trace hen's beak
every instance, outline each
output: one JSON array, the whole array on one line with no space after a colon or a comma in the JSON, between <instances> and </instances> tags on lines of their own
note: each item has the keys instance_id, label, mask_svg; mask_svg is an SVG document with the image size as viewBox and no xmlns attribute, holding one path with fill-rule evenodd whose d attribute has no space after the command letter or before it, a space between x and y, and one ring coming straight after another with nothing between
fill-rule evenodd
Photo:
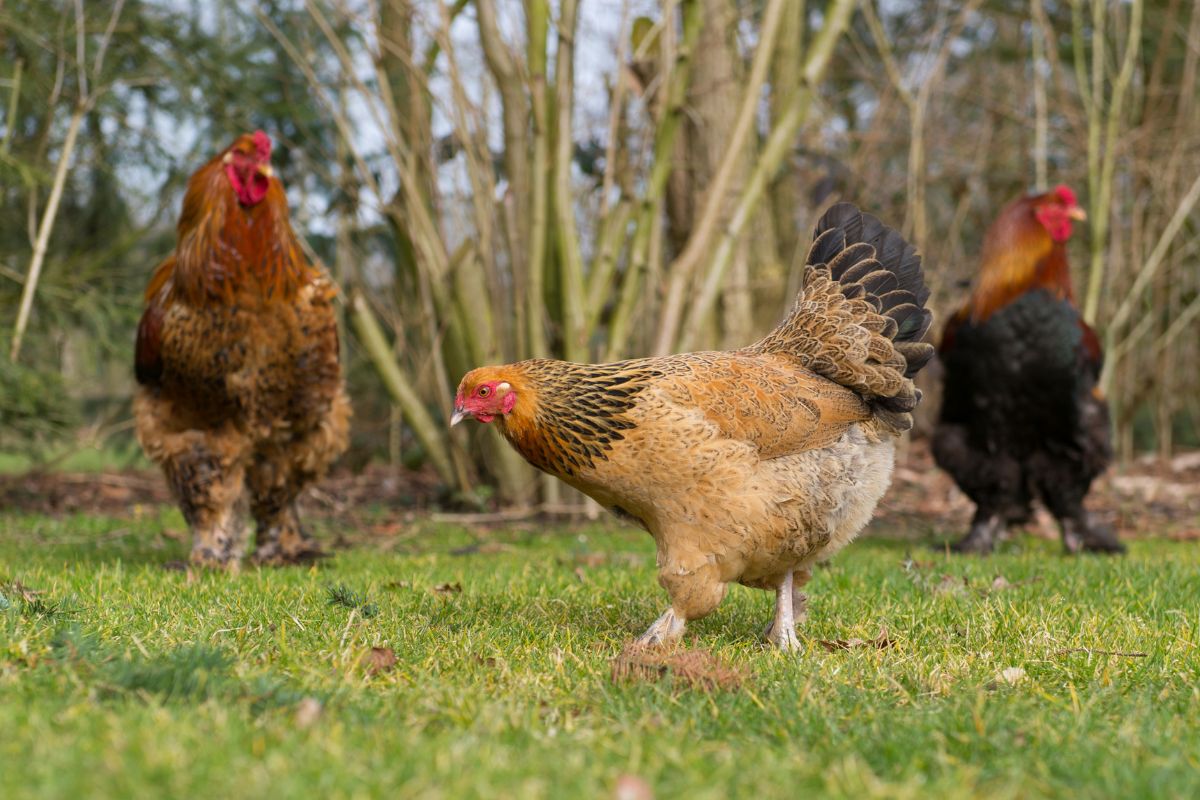
<instances>
[{"instance_id":1,"label":"hen's beak","mask_svg":"<svg viewBox=\"0 0 1200 800\"><path fill-rule=\"evenodd\" d=\"M456 407L450 419L450 427L453 427L468 417L472 416L470 412L465 409L458 407Z\"/></svg>"},{"instance_id":2,"label":"hen's beak","mask_svg":"<svg viewBox=\"0 0 1200 800\"><path fill-rule=\"evenodd\" d=\"M272 167L268 164L260 164L257 168L259 173L263 175L268 178L274 177L274 172Z\"/></svg>"},{"instance_id":3,"label":"hen's beak","mask_svg":"<svg viewBox=\"0 0 1200 800\"><path fill-rule=\"evenodd\" d=\"M1068 208L1067 212L1067 216L1078 221L1086 221L1087 215L1084 209L1076 204Z\"/></svg>"}]
</instances>

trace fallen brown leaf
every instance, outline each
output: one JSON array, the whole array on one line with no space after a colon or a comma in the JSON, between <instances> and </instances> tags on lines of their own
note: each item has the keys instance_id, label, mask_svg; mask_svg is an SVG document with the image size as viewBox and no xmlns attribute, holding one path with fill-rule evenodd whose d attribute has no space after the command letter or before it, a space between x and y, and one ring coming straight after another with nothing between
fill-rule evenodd
<instances>
[{"instance_id":1,"label":"fallen brown leaf","mask_svg":"<svg viewBox=\"0 0 1200 800\"><path fill-rule=\"evenodd\" d=\"M436 594L441 595L448 595L461 593L463 588L460 582L451 583L445 582L447 583L441 583L433 587L432 591Z\"/></svg>"},{"instance_id":2,"label":"fallen brown leaf","mask_svg":"<svg viewBox=\"0 0 1200 800\"><path fill-rule=\"evenodd\" d=\"M368 674L376 674L388 671L394 667L397 662L397 658L394 652L391 648L383 647L372 647L366 658L367 668Z\"/></svg>"},{"instance_id":3,"label":"fallen brown leaf","mask_svg":"<svg viewBox=\"0 0 1200 800\"><path fill-rule=\"evenodd\" d=\"M968 586L968 582L965 576L958 577L946 574L941 579L934 587L935 592L941 594L960 594L964 592Z\"/></svg>"}]
</instances>

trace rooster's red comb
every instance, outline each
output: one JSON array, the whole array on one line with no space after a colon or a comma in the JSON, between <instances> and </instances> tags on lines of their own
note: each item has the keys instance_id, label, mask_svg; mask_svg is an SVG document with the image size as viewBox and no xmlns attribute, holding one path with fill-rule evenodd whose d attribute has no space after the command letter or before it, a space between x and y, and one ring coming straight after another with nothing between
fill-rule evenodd
<instances>
[{"instance_id":1,"label":"rooster's red comb","mask_svg":"<svg viewBox=\"0 0 1200 800\"><path fill-rule=\"evenodd\" d=\"M272 147L271 141L268 135L261 130L256 130L252 136L258 160L263 161L269 160Z\"/></svg>"},{"instance_id":2,"label":"rooster's red comb","mask_svg":"<svg viewBox=\"0 0 1200 800\"><path fill-rule=\"evenodd\" d=\"M1069 207L1077 206L1077 197L1074 191L1069 187L1063 184L1061 184L1055 187L1054 192L1062 204Z\"/></svg>"}]
</instances>

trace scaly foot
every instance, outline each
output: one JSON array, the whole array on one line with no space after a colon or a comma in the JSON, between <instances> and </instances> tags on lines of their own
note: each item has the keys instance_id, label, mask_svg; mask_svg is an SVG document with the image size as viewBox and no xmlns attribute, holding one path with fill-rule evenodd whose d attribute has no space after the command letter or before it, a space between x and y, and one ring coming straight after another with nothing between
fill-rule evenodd
<instances>
[{"instance_id":1,"label":"scaly foot","mask_svg":"<svg viewBox=\"0 0 1200 800\"><path fill-rule=\"evenodd\" d=\"M285 566L309 563L326 556L320 544L302 529L296 507L292 505L283 509L277 514L257 517L256 548L251 560L258 566Z\"/></svg>"},{"instance_id":2,"label":"scaly foot","mask_svg":"<svg viewBox=\"0 0 1200 800\"><path fill-rule=\"evenodd\" d=\"M801 649L801 644L795 632L795 609L796 595L792 571L788 571L777 591L775 618L765 632L767 642L785 652L795 652ZM802 603L804 597L801 592Z\"/></svg>"},{"instance_id":3,"label":"scaly foot","mask_svg":"<svg viewBox=\"0 0 1200 800\"><path fill-rule=\"evenodd\" d=\"M1084 551L1105 554L1124 554L1127 548L1122 544L1113 530L1108 526L1097 523L1089 517L1085 522L1068 519L1061 521L1063 545L1068 554L1077 554Z\"/></svg>"},{"instance_id":4,"label":"scaly foot","mask_svg":"<svg viewBox=\"0 0 1200 800\"><path fill-rule=\"evenodd\" d=\"M677 616L673 608L668 608L647 630L637 641L638 645L653 646L674 643L681 638L685 629L686 621Z\"/></svg>"},{"instance_id":5,"label":"scaly foot","mask_svg":"<svg viewBox=\"0 0 1200 800\"><path fill-rule=\"evenodd\" d=\"M953 552L964 554L987 555L993 552L995 543L1005 528L1004 522L997 516L992 516L985 519L974 521L968 534L962 539L950 545L949 549Z\"/></svg>"},{"instance_id":6,"label":"scaly foot","mask_svg":"<svg viewBox=\"0 0 1200 800\"><path fill-rule=\"evenodd\" d=\"M299 529L291 526L285 526L281 532L277 527L260 533L255 551L252 556L253 564L260 566L288 566L308 563L328 556L318 542Z\"/></svg>"}]
</instances>

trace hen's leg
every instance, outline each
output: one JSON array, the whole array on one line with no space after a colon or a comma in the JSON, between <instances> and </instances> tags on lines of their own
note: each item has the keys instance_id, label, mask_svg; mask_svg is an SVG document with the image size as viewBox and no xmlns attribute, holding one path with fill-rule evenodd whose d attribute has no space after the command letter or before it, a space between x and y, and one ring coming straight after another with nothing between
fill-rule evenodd
<instances>
[{"instance_id":1,"label":"hen's leg","mask_svg":"<svg viewBox=\"0 0 1200 800\"><path fill-rule=\"evenodd\" d=\"M769 643L787 652L793 652L799 650L801 646L795 631L795 598L794 575L793 571L788 571L777 590L775 615L774 620L767 630L766 638Z\"/></svg>"},{"instance_id":2,"label":"hen's leg","mask_svg":"<svg viewBox=\"0 0 1200 800\"><path fill-rule=\"evenodd\" d=\"M792 603L792 616L794 624L803 624L808 619L807 596L801 589L811 579L812 573L810 568L793 570L791 595ZM783 574L767 580L775 585L776 596L776 617L764 627L762 635L765 640L772 642L773 633L779 614L783 593L782 585L785 580ZM770 584L764 585L755 584L756 588L770 588Z\"/></svg>"},{"instance_id":3,"label":"hen's leg","mask_svg":"<svg viewBox=\"0 0 1200 800\"><path fill-rule=\"evenodd\" d=\"M339 391L322 423L309 434L294 442L261 451L249 469L247 480L252 499L252 511L256 524L256 547L253 560L260 565L284 565L308 562L323 555L320 545L302 528L296 506L296 499L303 490L322 476L331 462L345 450L348 441L349 403L344 393Z\"/></svg>"},{"instance_id":4,"label":"hen's leg","mask_svg":"<svg viewBox=\"0 0 1200 800\"><path fill-rule=\"evenodd\" d=\"M706 563L696 569L689 569L675 559L660 553L659 583L666 589L671 600L671 605L637 641L642 644L655 645L673 642L682 637L687 622L704 617L713 611L725 596L728 584L721 581L714 564Z\"/></svg>"}]
</instances>

